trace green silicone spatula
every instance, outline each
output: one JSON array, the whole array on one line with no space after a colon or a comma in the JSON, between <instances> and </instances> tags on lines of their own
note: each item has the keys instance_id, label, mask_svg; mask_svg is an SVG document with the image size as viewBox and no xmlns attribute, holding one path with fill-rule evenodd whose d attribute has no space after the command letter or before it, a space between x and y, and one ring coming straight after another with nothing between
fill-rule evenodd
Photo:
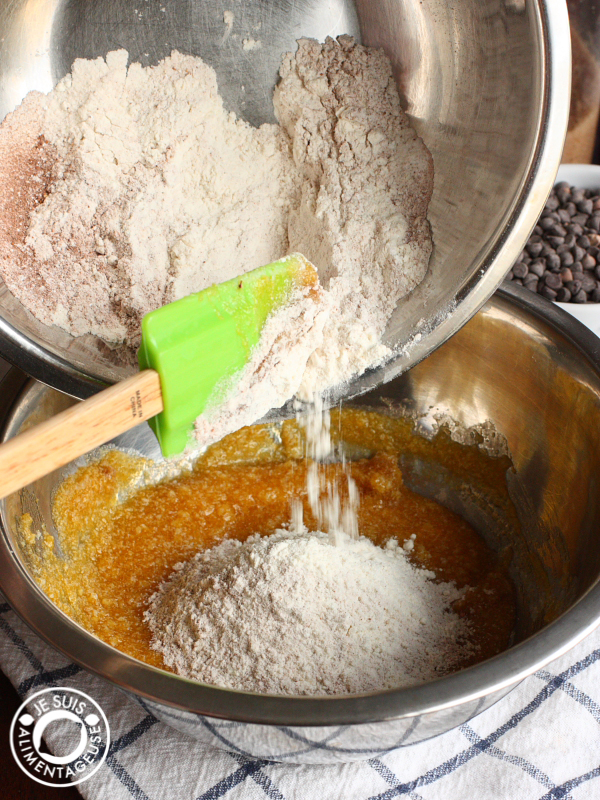
<instances>
[{"instance_id":1,"label":"green silicone spatula","mask_svg":"<svg viewBox=\"0 0 600 800\"><path fill-rule=\"evenodd\" d=\"M53 418L0 445L0 497L4 497L147 420L158 437L163 455L170 456L183 452L190 439L195 419L202 414L223 386L235 392L235 378L247 363L260 339L263 327L270 314L310 294L317 298L320 292L316 268L300 254L293 254L278 261L174 302L146 315L142 322L142 342L138 355L141 371L129 379L113 386L70 408Z\"/></svg>"}]
</instances>

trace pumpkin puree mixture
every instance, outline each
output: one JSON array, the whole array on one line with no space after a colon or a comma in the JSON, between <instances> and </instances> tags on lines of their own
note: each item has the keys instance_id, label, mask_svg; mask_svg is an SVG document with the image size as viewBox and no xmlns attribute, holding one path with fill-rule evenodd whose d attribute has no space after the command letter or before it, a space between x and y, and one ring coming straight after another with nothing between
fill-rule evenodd
<instances>
[{"instance_id":1,"label":"pumpkin puree mixture","mask_svg":"<svg viewBox=\"0 0 600 800\"><path fill-rule=\"evenodd\" d=\"M161 655L150 647L151 634L143 618L150 597L172 572L175 564L186 561L228 537L242 541L259 532L265 536L288 524L293 499L303 504L305 526L310 530L318 529L306 495L308 461L304 456L303 431L295 421L287 421L281 426L258 425L242 429L209 448L185 474L144 487L142 479L152 471L152 461L116 450L107 450L99 460L80 469L64 481L56 493L53 509L58 541L49 533L35 536L31 516L23 515L21 529L41 589L70 617L104 641L127 654L155 666L165 668ZM360 497L358 518L359 532L381 546L394 536L401 545L415 533L414 547L408 555L415 565L433 571L438 581L453 581L464 592L451 608L469 623L473 648L466 650L463 667L494 655L508 647L515 622L515 596L504 559L495 555L467 522L436 502L416 494L404 486L398 461L400 453L408 451L425 456L435 450L436 460L477 478L492 493L500 493L509 459L484 457L476 448L459 445L442 431L433 443L413 434L411 422L370 411L347 409L332 413L332 437L374 453L348 464ZM343 474L342 464L322 465L331 481Z\"/></svg>"}]
</instances>

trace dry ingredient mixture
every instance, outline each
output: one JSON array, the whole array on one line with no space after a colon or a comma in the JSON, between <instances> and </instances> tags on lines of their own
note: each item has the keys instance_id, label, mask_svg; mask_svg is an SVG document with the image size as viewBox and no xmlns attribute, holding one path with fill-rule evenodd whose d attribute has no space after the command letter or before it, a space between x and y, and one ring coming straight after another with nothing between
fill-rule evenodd
<instances>
[{"instance_id":1,"label":"dry ingredient mixture","mask_svg":"<svg viewBox=\"0 0 600 800\"><path fill-rule=\"evenodd\" d=\"M515 620L515 598L505 565L464 520L438 504L406 489L397 460L402 451L432 458L466 476L477 475L478 483L493 497L503 485L507 459L491 459L440 434L434 443L413 435L410 422L367 411L347 409L331 413L331 436L375 454L348 464L359 502L357 516L361 538L332 544L315 515L306 488L312 461L305 459L305 429L294 420L279 427L261 425L242 429L206 450L189 473L148 486L153 464L113 449L66 480L57 490L53 509L58 538L34 530L31 516L23 517L22 536L39 585L64 612L109 644L150 664L222 686L295 694L358 692L418 683L487 658L508 647ZM321 464L322 487L338 482L342 501L348 497L343 463Z\"/></svg>"},{"instance_id":2,"label":"dry ingredient mixture","mask_svg":"<svg viewBox=\"0 0 600 800\"><path fill-rule=\"evenodd\" d=\"M229 539L175 567L175 573L152 598L145 618L153 635L152 647L161 653L166 665L181 675L215 685L276 694L338 694L374 691L434 679L439 658L450 672L473 650L467 622L451 610L451 603L463 596L453 583L434 583L435 573L412 566L395 538L382 549L366 538L343 539L334 547L325 533L299 530L280 529L268 537L251 536L243 543Z\"/></svg>"},{"instance_id":3,"label":"dry ingredient mixture","mask_svg":"<svg viewBox=\"0 0 600 800\"><path fill-rule=\"evenodd\" d=\"M326 294L317 314L303 315L296 339L305 342L300 352L291 352L286 338L274 336L268 355L278 370L245 377L256 390L241 409L236 403L199 427L205 441L215 441L233 427L254 421L299 391L306 396L343 382L391 355L380 339L397 302L424 278L432 246L426 215L433 179L431 156L402 111L389 61L382 51L363 47L346 35L335 41L299 40L297 53L284 56L273 103L279 124L254 128L224 109L214 71L199 59L175 52L155 67L128 66L126 51L110 52L106 59L80 60L48 96L33 91L0 127L0 184L6 201L0 211L0 273L11 291L44 323L57 325L77 336L91 331L110 343L139 344L141 316L154 308L298 250L316 265Z\"/></svg>"}]
</instances>

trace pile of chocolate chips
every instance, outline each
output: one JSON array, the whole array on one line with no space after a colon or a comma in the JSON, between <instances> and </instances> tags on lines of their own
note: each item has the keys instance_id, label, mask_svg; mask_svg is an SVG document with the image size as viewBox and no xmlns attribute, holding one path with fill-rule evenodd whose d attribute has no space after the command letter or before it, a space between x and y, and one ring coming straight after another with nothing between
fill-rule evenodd
<instances>
[{"instance_id":1,"label":"pile of chocolate chips","mask_svg":"<svg viewBox=\"0 0 600 800\"><path fill-rule=\"evenodd\" d=\"M505 279L524 286L550 300L579 303L600 303L600 194L596 191L571 187L567 182L561 182L554 187L534 230L517 261L507 275Z\"/></svg>"}]
</instances>

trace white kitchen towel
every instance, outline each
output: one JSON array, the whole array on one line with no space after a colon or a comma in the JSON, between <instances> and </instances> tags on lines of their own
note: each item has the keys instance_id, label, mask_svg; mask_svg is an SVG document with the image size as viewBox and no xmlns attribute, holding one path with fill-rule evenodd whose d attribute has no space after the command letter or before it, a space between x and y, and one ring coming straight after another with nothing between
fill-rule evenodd
<instances>
[{"instance_id":1,"label":"white kitchen towel","mask_svg":"<svg viewBox=\"0 0 600 800\"><path fill-rule=\"evenodd\" d=\"M76 787L88 800L260 800L388 800L405 797L417 800L600 800L600 631L593 634L565 656L530 677L491 708L455 730L424 743L407 747L368 761L332 766L298 766L249 759L235 752L206 751L193 740L163 724L120 691L65 659L31 632L0 596L0 665L23 699L47 687L67 686L87 693L103 708L111 727L111 743L107 760L93 776Z\"/></svg>"}]
</instances>

